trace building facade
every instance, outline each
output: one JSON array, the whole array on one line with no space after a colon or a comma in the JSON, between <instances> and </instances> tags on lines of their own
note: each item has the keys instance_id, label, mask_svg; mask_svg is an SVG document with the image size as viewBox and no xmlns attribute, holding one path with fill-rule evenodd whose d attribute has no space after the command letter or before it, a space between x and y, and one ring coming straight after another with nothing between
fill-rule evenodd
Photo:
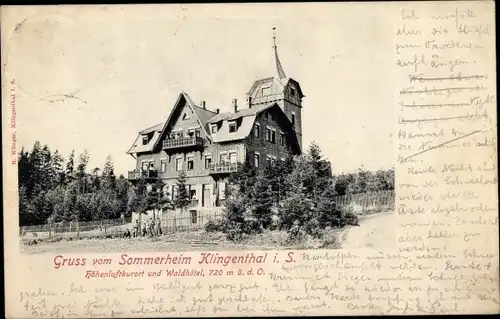
<instances>
[{"instance_id":1,"label":"building facade","mask_svg":"<svg viewBox=\"0 0 500 319\"><path fill-rule=\"evenodd\" d=\"M277 76L256 80L247 94L245 106L241 108L235 98L232 102L232 112L221 113L218 109L208 110L204 101L196 105L186 92L180 94L167 120L164 122L140 131L128 153L136 159L136 168L128 172L128 179L133 182L143 178L147 181L152 182L161 179L171 196L175 199L177 178L182 170L186 173L189 192L193 207L206 208L221 206L225 200L228 175L239 169L246 160L254 167L261 168L285 159L289 154L302 154L302 100L304 96L298 82L286 76L280 63L275 44L274 48Z\"/></svg>"}]
</instances>

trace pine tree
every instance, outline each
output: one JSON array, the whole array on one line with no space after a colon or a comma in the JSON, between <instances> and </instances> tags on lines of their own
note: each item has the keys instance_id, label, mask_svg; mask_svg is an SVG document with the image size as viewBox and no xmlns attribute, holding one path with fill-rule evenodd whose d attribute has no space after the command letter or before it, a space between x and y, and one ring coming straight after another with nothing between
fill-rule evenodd
<instances>
[{"instance_id":1,"label":"pine tree","mask_svg":"<svg viewBox=\"0 0 500 319\"><path fill-rule=\"evenodd\" d=\"M63 167L64 161L63 157L61 155L57 149L52 156L51 169L54 175L54 184L57 185L64 185L66 182L66 175Z\"/></svg>"},{"instance_id":2,"label":"pine tree","mask_svg":"<svg viewBox=\"0 0 500 319\"><path fill-rule=\"evenodd\" d=\"M66 164L66 175L69 180L72 180L74 177L74 164L75 166L74 160L75 156L75 152L73 149L69 156L68 161Z\"/></svg>"},{"instance_id":3,"label":"pine tree","mask_svg":"<svg viewBox=\"0 0 500 319\"><path fill-rule=\"evenodd\" d=\"M260 224L263 229L267 229L271 224L272 220L273 194L271 190L271 186L270 180L267 175L264 171L260 170L257 174L251 192L253 197L247 201L250 205L253 215L257 220Z\"/></svg>"},{"instance_id":4,"label":"pine tree","mask_svg":"<svg viewBox=\"0 0 500 319\"><path fill-rule=\"evenodd\" d=\"M112 191L112 192L116 191L116 177L114 171L114 167L111 156L108 156L105 161L104 168L103 166L102 180L103 188L107 190L108 191Z\"/></svg>"},{"instance_id":5,"label":"pine tree","mask_svg":"<svg viewBox=\"0 0 500 319\"><path fill-rule=\"evenodd\" d=\"M165 185L162 181L158 179L152 186L151 191L148 192L147 197L148 208L153 210L154 214L160 210L164 208L169 204L168 193L164 191ZM157 218L154 215L153 218Z\"/></svg>"},{"instance_id":6,"label":"pine tree","mask_svg":"<svg viewBox=\"0 0 500 319\"><path fill-rule=\"evenodd\" d=\"M24 191L27 199L27 191L26 186L30 183L31 173L30 175L29 158L29 152L24 150L24 148L22 148L19 154L18 161L18 171L19 187L25 186L23 187L25 187Z\"/></svg>"},{"instance_id":7,"label":"pine tree","mask_svg":"<svg viewBox=\"0 0 500 319\"><path fill-rule=\"evenodd\" d=\"M43 189L40 183L43 177L42 174L42 164L41 143L38 141L36 141L30 154L29 155L29 169L30 175L29 182L27 185L27 192L28 198L34 198Z\"/></svg>"},{"instance_id":8,"label":"pine tree","mask_svg":"<svg viewBox=\"0 0 500 319\"><path fill-rule=\"evenodd\" d=\"M188 191L186 183L186 173L183 171L181 171L177 179L177 191L176 196L174 201L174 205L182 210L183 210L190 204L190 200Z\"/></svg>"},{"instance_id":9,"label":"pine tree","mask_svg":"<svg viewBox=\"0 0 500 319\"><path fill-rule=\"evenodd\" d=\"M81 154L79 156L79 161L76 172L76 177L79 182L80 187L79 189L79 193L86 193L87 189L87 180L86 171L89 160L89 154L87 150L86 150Z\"/></svg>"},{"instance_id":10,"label":"pine tree","mask_svg":"<svg viewBox=\"0 0 500 319\"><path fill-rule=\"evenodd\" d=\"M52 189L55 185L57 177L56 178L55 172L52 166L52 157L51 152L48 146L44 145L41 151L41 177L42 177L40 181L41 185L44 190L48 190Z\"/></svg>"}]
</instances>

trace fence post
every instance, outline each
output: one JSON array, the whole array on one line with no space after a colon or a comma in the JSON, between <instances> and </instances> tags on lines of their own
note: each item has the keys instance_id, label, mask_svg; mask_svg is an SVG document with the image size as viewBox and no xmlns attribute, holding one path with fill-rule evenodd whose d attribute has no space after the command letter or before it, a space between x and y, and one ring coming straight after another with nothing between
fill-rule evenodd
<instances>
[{"instance_id":1,"label":"fence post","mask_svg":"<svg viewBox=\"0 0 500 319\"><path fill-rule=\"evenodd\" d=\"M49 226L49 239L53 238L52 237L52 224L50 221Z\"/></svg>"},{"instance_id":2,"label":"fence post","mask_svg":"<svg viewBox=\"0 0 500 319\"><path fill-rule=\"evenodd\" d=\"M77 239L81 238L80 237L79 224L79 223L78 219L76 222Z\"/></svg>"}]
</instances>

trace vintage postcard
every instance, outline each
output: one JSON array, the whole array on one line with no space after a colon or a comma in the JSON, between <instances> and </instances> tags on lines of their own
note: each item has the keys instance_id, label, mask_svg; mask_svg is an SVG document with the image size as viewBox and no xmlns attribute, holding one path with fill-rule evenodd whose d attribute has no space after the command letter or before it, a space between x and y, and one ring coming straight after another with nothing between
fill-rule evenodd
<instances>
[{"instance_id":1,"label":"vintage postcard","mask_svg":"<svg viewBox=\"0 0 500 319\"><path fill-rule=\"evenodd\" d=\"M207 4L55 6L7 6L1 7L3 196L6 318L95 318L362 315L499 313L498 194L494 2L488 1L255 4Z\"/></svg>"}]
</instances>

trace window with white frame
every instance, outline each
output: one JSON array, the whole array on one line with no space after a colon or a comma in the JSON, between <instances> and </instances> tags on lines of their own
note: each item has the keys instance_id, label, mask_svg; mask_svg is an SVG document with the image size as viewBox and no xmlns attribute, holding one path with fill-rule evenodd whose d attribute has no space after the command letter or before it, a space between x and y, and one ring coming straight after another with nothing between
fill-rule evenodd
<instances>
[{"instance_id":1,"label":"window with white frame","mask_svg":"<svg viewBox=\"0 0 500 319\"><path fill-rule=\"evenodd\" d=\"M197 200L197 196L196 185L189 185L189 195L191 200Z\"/></svg>"},{"instance_id":2,"label":"window with white frame","mask_svg":"<svg viewBox=\"0 0 500 319\"><path fill-rule=\"evenodd\" d=\"M276 143L276 131L273 127L271 130L271 135L270 142L274 144Z\"/></svg>"},{"instance_id":3,"label":"window with white frame","mask_svg":"<svg viewBox=\"0 0 500 319\"><path fill-rule=\"evenodd\" d=\"M219 182L219 199L225 199L226 191L226 183L224 182Z\"/></svg>"},{"instance_id":4,"label":"window with white frame","mask_svg":"<svg viewBox=\"0 0 500 319\"><path fill-rule=\"evenodd\" d=\"M149 138L147 136L143 136L145 137L142 137L142 145L147 145L149 141Z\"/></svg>"},{"instance_id":5,"label":"window with white frame","mask_svg":"<svg viewBox=\"0 0 500 319\"><path fill-rule=\"evenodd\" d=\"M162 172L166 172L167 168L167 159L161 159L160 167L160 171Z\"/></svg>"},{"instance_id":6,"label":"window with white frame","mask_svg":"<svg viewBox=\"0 0 500 319\"><path fill-rule=\"evenodd\" d=\"M285 134L282 132L280 132L280 145L284 146L285 144Z\"/></svg>"},{"instance_id":7,"label":"window with white frame","mask_svg":"<svg viewBox=\"0 0 500 319\"><path fill-rule=\"evenodd\" d=\"M187 158L187 170L193 170L194 168L194 157L191 156Z\"/></svg>"},{"instance_id":8,"label":"window with white frame","mask_svg":"<svg viewBox=\"0 0 500 319\"><path fill-rule=\"evenodd\" d=\"M254 154L254 167L258 168L260 165L260 153L256 152Z\"/></svg>"},{"instance_id":9,"label":"window with white frame","mask_svg":"<svg viewBox=\"0 0 500 319\"><path fill-rule=\"evenodd\" d=\"M217 133L218 129L218 128L217 124L212 124L211 127L211 133Z\"/></svg>"},{"instance_id":10,"label":"window with white frame","mask_svg":"<svg viewBox=\"0 0 500 319\"><path fill-rule=\"evenodd\" d=\"M259 138L260 138L260 123L256 122L258 123L255 123L254 128L254 137Z\"/></svg>"},{"instance_id":11,"label":"window with white frame","mask_svg":"<svg viewBox=\"0 0 500 319\"><path fill-rule=\"evenodd\" d=\"M145 160L141 162L141 170L145 171L146 170L148 169L148 161Z\"/></svg>"},{"instance_id":12,"label":"window with white frame","mask_svg":"<svg viewBox=\"0 0 500 319\"><path fill-rule=\"evenodd\" d=\"M182 169L183 164L182 161L183 161L182 158L176 158L176 169L177 171L181 171Z\"/></svg>"},{"instance_id":13,"label":"window with white frame","mask_svg":"<svg viewBox=\"0 0 500 319\"><path fill-rule=\"evenodd\" d=\"M266 135L265 137L266 141L270 141L271 139L271 129L268 127L266 127Z\"/></svg>"},{"instance_id":14,"label":"window with white frame","mask_svg":"<svg viewBox=\"0 0 500 319\"><path fill-rule=\"evenodd\" d=\"M209 169L210 165L212 162L212 155L205 155L205 169Z\"/></svg>"}]
</instances>

